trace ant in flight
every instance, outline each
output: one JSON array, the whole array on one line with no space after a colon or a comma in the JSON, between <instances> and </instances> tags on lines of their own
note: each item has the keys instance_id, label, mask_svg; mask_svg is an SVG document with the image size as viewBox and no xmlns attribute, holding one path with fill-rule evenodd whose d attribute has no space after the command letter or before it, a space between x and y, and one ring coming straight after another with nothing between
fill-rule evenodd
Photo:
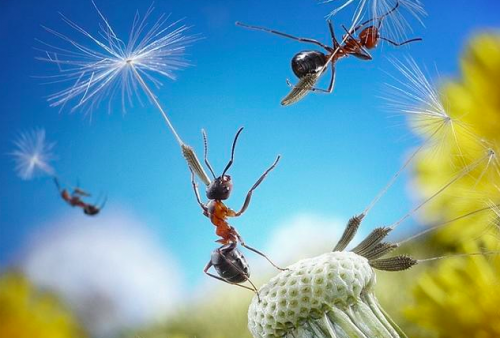
<instances>
[{"instance_id":1,"label":"ant in flight","mask_svg":"<svg viewBox=\"0 0 500 338\"><path fill-rule=\"evenodd\" d=\"M258 294L257 288L250 280L249 266L244 256L237 248L238 243L249 250L254 252L268 260L274 267L280 270L285 270L277 266L263 253L247 245L242 238L236 229L227 222L227 217L239 217L245 212L250 203L253 191L257 188L266 177L270 171L274 169L280 159L279 154L274 163L265 171L248 192L243 205L240 211L235 211L225 205L223 201L229 198L233 185L231 176L225 174L233 163L235 148L238 138L243 129L243 126L237 132L233 142L230 159L221 175L217 178L208 160L208 145L206 133L202 130L204 142L204 161L211 173L214 179L207 187L206 192L206 196L209 200L206 204L202 203L193 171L191 169L191 180L194 192L198 203L202 210L204 215L209 218L215 227L217 236L222 237L215 242L222 243L222 246L214 250L211 255L211 259L204 268L204 273L214 278L227 283L236 285L250 290ZM219 276L212 274L208 270L213 266ZM239 284L248 281L252 286L252 288Z\"/></svg>"},{"instance_id":2,"label":"ant in flight","mask_svg":"<svg viewBox=\"0 0 500 338\"><path fill-rule=\"evenodd\" d=\"M84 191L77 186L73 190L71 193L66 189L62 189L58 180L55 176L54 178L54 182L63 200L67 202L70 206L74 207L78 207L82 208L85 214L91 216L98 214L105 204L107 199L105 198L102 204L99 206L93 204L85 203L81 198L86 197L92 196L90 194Z\"/></svg>"},{"instance_id":3,"label":"ant in flight","mask_svg":"<svg viewBox=\"0 0 500 338\"><path fill-rule=\"evenodd\" d=\"M294 74L299 78L299 82L294 86L287 79L287 84L292 87L292 91L281 101L281 105L290 105L295 103L302 99L310 91L316 91L330 94L333 90L335 79L335 62L342 58L352 55L362 60L373 60L368 50L375 48L380 40L385 41L397 47L404 45L408 43L423 40L420 38L415 38L399 43L384 37L380 36L380 29L383 19L395 11L399 6L399 0L394 7L384 14L377 18L370 19L349 30L343 24L342 26L346 33L343 37L342 44L337 41L331 20L328 20L328 22L333 48L313 39L296 37L282 32L261 27L249 25L239 22L235 24L249 29L262 31L274 34L301 42L314 44L319 46L326 50L327 54L314 50L302 51L296 54L292 59L291 64ZM329 85L327 89L316 88L315 84L325 72L331 63L331 77ZM352 35L360 30L358 40ZM377 25L365 26L374 21L378 21Z\"/></svg>"}]
</instances>

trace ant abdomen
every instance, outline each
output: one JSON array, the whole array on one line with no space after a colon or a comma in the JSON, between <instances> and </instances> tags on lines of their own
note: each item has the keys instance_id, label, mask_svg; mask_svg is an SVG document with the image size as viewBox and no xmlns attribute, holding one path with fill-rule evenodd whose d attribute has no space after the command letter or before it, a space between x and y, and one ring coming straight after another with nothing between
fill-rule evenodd
<instances>
[{"instance_id":1,"label":"ant abdomen","mask_svg":"<svg viewBox=\"0 0 500 338\"><path fill-rule=\"evenodd\" d=\"M303 51L296 54L293 58L291 62L292 69L295 75L299 78L303 77L310 74L316 74L323 69L327 60L326 55L321 52L312 50L310 51Z\"/></svg>"},{"instance_id":2,"label":"ant abdomen","mask_svg":"<svg viewBox=\"0 0 500 338\"><path fill-rule=\"evenodd\" d=\"M248 279L250 275L249 266L245 258L241 252L238 249L234 248L229 250L217 249L212 252L211 258L211 262L217 272L221 278L228 282L233 283L240 283L244 282Z\"/></svg>"}]
</instances>

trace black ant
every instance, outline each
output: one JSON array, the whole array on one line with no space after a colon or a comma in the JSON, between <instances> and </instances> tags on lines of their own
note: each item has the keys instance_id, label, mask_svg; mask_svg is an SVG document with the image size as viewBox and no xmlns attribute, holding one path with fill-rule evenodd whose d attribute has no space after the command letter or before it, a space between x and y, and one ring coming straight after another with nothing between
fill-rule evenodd
<instances>
[{"instance_id":1,"label":"black ant","mask_svg":"<svg viewBox=\"0 0 500 338\"><path fill-rule=\"evenodd\" d=\"M335 80L335 62L340 59L352 55L363 60L370 60L373 58L367 50L375 48L380 40L386 41L395 46L398 47L408 43L423 40L420 38L415 38L399 43L381 36L379 32L383 19L395 11L399 5L399 0L394 7L384 14L377 18L370 19L349 30L344 25L342 26L346 33L343 37L342 44L339 44L335 36L332 22L328 20L329 29L332 40L333 48L313 39L296 37L282 32L261 27L248 25L237 21L236 25L250 29L263 31L302 42L318 45L326 50L327 54L322 52L313 50L299 52L292 59L291 64L294 74L299 78L299 82L294 87L287 79L287 84L293 88L291 92L281 101L281 105L289 105L297 102L303 98L309 91L315 91L327 93L332 93ZM327 69L329 64L331 64L331 77L329 85L327 89L323 89L314 87L319 78ZM378 25L365 27L367 24L378 19ZM352 35L361 29L358 40Z\"/></svg>"},{"instance_id":2,"label":"black ant","mask_svg":"<svg viewBox=\"0 0 500 338\"><path fill-rule=\"evenodd\" d=\"M58 180L55 176L54 178L54 182L63 200L67 202L70 206L74 207L78 207L82 208L85 214L91 216L97 215L104 206L106 202L106 197L102 204L98 206L92 204L86 203L82 200L83 197L87 197L92 196L78 187L75 187L71 193L66 189L62 189Z\"/></svg>"},{"instance_id":3,"label":"black ant","mask_svg":"<svg viewBox=\"0 0 500 338\"><path fill-rule=\"evenodd\" d=\"M239 217L245 212L250 203L253 191L260 185L270 171L274 169L280 159L279 154L275 161L261 176L248 192L242 208L237 212L226 206L223 201L229 198L233 186L231 176L225 174L233 163L235 148L238 138L243 128L240 128L237 132L233 142L230 160L221 175L217 178L208 160L208 145L206 133L202 130L204 142L204 160L214 179L207 187L206 191L206 195L209 200L206 204L202 203L193 171L191 169L191 180L197 201L203 211L203 214L208 217L215 227L217 236L222 237L215 242L222 243L222 246L213 251L210 260L204 269L204 273L216 279L248 289L257 293L256 287L249 279L250 273L248 264L244 256L237 248L238 242L244 247L260 255L269 261L275 267L280 270L285 270L275 265L265 254L245 244L238 231L227 222L227 217ZM219 276L212 274L208 271L213 265ZM248 281L252 286L252 288L239 284Z\"/></svg>"}]
</instances>

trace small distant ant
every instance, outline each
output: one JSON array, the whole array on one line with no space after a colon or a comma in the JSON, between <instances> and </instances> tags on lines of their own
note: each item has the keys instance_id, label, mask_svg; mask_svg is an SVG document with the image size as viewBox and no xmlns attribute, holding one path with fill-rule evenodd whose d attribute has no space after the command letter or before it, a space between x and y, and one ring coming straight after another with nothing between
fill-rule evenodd
<instances>
[{"instance_id":1,"label":"small distant ant","mask_svg":"<svg viewBox=\"0 0 500 338\"><path fill-rule=\"evenodd\" d=\"M222 201L229 198L233 186L231 176L225 174L233 162L236 143L239 136L243 128L240 128L237 132L233 142L230 160L221 175L217 178L208 160L208 145L206 133L202 130L204 142L204 160L214 179L207 187L206 191L206 195L209 200L206 204L202 203L193 171L191 169L191 180L194 192L198 203L203 211L204 215L209 218L216 228L216 235L222 238L216 241L222 244L222 246L213 251L210 260L204 269L204 273L216 279L248 289L258 294L257 289L253 283L249 280L250 273L248 264L244 256L237 248L238 242L244 247L260 255L266 259L276 268L280 270L285 270L275 265L265 254L245 244L242 238L235 228L230 225L227 221L227 217L237 217L242 215L246 210L250 203L253 191L260 185L270 171L274 169L280 159L279 154L275 161L261 176L248 192L242 208L237 212L226 206ZM208 271L213 265L219 276L212 274ZM239 284L248 281L252 286L252 288Z\"/></svg>"},{"instance_id":2,"label":"small distant ant","mask_svg":"<svg viewBox=\"0 0 500 338\"><path fill-rule=\"evenodd\" d=\"M78 207L82 208L85 214L91 216L97 215L104 206L106 202L106 197L102 204L98 206L92 204L86 203L81 199L84 197L90 197L91 195L78 187L75 187L71 193L66 189L62 189L58 180L55 176L54 178L54 182L63 200L67 202L70 206L74 207Z\"/></svg>"},{"instance_id":3,"label":"small distant ant","mask_svg":"<svg viewBox=\"0 0 500 338\"><path fill-rule=\"evenodd\" d=\"M296 37L282 32L261 27L249 25L236 21L236 25L255 30L263 31L291 39L306 43L311 43L320 46L326 50L327 54L322 52L313 50L299 52L292 59L291 64L294 74L299 78L299 82L294 86L287 79L287 84L293 88L291 92L281 101L281 105L289 105L297 102L303 98L309 91L315 91L327 93L332 93L335 80L335 62L340 59L352 55L363 60L370 60L373 58L367 50L375 48L380 40L386 41L397 47L404 45L408 43L423 40L420 38L415 38L399 43L381 36L379 32L384 18L394 12L399 7L399 0L394 7L384 14L377 18L372 18L349 30L344 25L342 26L346 33L343 37L343 44L339 44L335 36L332 22L328 20L329 28L332 40L333 48L313 39ZM314 87L319 78L327 69L329 64L331 64L331 76L330 83L327 89L323 89ZM374 21L378 21L378 25L364 26ZM357 40L353 34L361 30L359 37Z\"/></svg>"}]
</instances>

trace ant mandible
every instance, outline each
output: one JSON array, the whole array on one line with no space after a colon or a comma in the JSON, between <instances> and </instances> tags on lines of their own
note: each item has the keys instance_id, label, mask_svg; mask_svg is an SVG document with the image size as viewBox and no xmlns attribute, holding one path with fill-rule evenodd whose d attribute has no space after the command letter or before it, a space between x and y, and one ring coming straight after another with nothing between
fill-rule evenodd
<instances>
[{"instance_id":1,"label":"ant mandible","mask_svg":"<svg viewBox=\"0 0 500 338\"><path fill-rule=\"evenodd\" d=\"M222 237L215 242L222 243L222 246L214 250L211 255L211 259L204 268L204 273L211 277L227 283L237 285L255 292L258 296L257 288L249 279L250 273L248 264L244 256L237 248L238 243L249 250L254 252L268 260L274 267L280 270L284 270L276 265L263 253L247 245L242 238L236 229L227 222L227 217L237 217L242 215L247 209L250 203L253 191L257 188L266 177L270 171L274 169L280 159L279 154L274 163L265 171L248 192L243 205L240 211L235 211L225 205L223 201L229 198L233 186L231 176L225 174L233 163L235 148L238 138L243 129L243 126L237 132L233 142L230 160L221 175L217 177L208 160L208 145L206 133L202 130L204 142L204 161L211 173L214 179L207 187L206 192L206 196L209 200L206 204L202 203L193 171L191 169L191 180L194 192L198 203L202 210L204 215L209 218L215 227L217 236ZM213 266L219 276L210 273L209 270ZM252 288L239 284L248 281L252 286Z\"/></svg>"},{"instance_id":2,"label":"ant mandible","mask_svg":"<svg viewBox=\"0 0 500 338\"><path fill-rule=\"evenodd\" d=\"M415 38L399 43L384 37L380 36L380 29L383 19L395 11L399 6L399 0L394 7L384 14L377 18L370 19L349 30L343 24L342 26L346 33L343 37L342 44L339 44L335 36L332 22L328 20L329 29L332 40L333 48L313 39L296 37L282 32L261 27L249 25L236 21L236 25L255 30L263 31L301 42L315 44L325 49L328 54L318 51L303 51L296 54L292 59L291 64L294 74L299 78L299 82L294 87L287 78L287 84L292 87L291 91L281 102L282 105L290 105L299 101L311 91L327 93L332 93L335 80L335 62L342 58L352 55L363 60L371 60L373 56L366 50L376 48L380 39L398 47L408 43L423 40L420 38ZM331 63L331 76L329 85L327 89L316 88L315 84L326 71ZM367 24L378 20L378 24L365 27ZM358 40L352 35L360 30Z\"/></svg>"},{"instance_id":3,"label":"ant mandible","mask_svg":"<svg viewBox=\"0 0 500 338\"><path fill-rule=\"evenodd\" d=\"M63 200L67 202L70 206L75 207L79 207L83 210L86 215L92 216L97 215L104 206L106 202L106 197L103 202L100 206L87 203L81 200L83 197L87 197L92 196L78 187L75 187L71 193L66 189L62 189L58 180L57 177L54 177L54 182Z\"/></svg>"}]
</instances>

